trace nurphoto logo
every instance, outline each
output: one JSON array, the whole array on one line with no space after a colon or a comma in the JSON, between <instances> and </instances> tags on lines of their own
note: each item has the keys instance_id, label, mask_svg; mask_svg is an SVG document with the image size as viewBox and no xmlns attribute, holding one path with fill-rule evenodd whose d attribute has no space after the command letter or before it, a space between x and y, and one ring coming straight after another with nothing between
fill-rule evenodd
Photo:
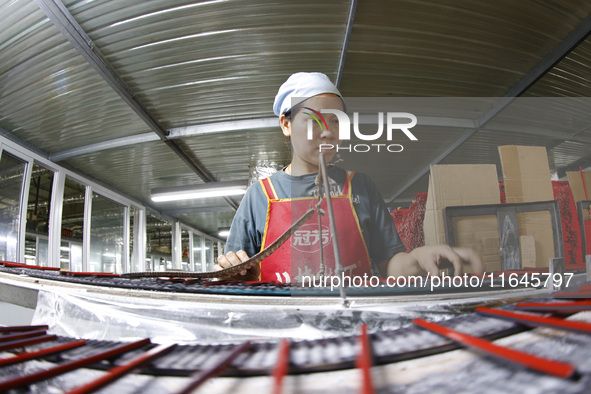
<instances>
[{"instance_id":1,"label":"nurphoto logo","mask_svg":"<svg viewBox=\"0 0 591 394\"><path fill-rule=\"evenodd\" d=\"M335 115L339 125L338 137L340 141L346 141L351 140L351 129L353 130L353 134L359 139L365 141L375 141L382 137L385 128L387 141L393 141L394 131L401 131L406 137L412 141L418 141L418 139L409 129L413 128L417 123L417 117L413 114L405 112L387 112L384 116L384 112L378 112L378 130L372 134L365 134L360 131L359 124L359 112L353 112L353 127L351 128L351 123L349 116L342 111L334 109L322 109L318 111L308 107L303 107L311 112L305 112L303 113L310 116L307 127L307 137L310 141L313 137L313 131L315 122L321 130L328 130L328 125L326 120L322 114L330 113ZM370 143L372 144L335 145L331 144L319 144L319 151L335 149L338 151L359 152L363 153L375 150L379 152L383 150L394 153L403 152L403 146L399 144Z\"/></svg>"}]
</instances>

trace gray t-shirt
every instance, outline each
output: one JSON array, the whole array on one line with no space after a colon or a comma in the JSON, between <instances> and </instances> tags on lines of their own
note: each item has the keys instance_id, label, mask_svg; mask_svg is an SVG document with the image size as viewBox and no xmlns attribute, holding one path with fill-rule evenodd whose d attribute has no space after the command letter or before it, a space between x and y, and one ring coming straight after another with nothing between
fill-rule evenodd
<instances>
[{"instance_id":1,"label":"gray t-shirt","mask_svg":"<svg viewBox=\"0 0 591 394\"><path fill-rule=\"evenodd\" d=\"M377 264L405 250L404 246L397 232L393 221L377 188L368 176L356 172L351 182L352 200L369 254L372 265L372 272L378 273ZM260 252L267 216L268 200L259 181L249 187L235 215L226 244L226 252L243 250L250 256ZM317 173L300 176L290 176L283 171L279 171L270 177L278 198L282 199L314 196L316 188L315 181ZM331 195L341 194L346 180L346 171L340 168L334 167L328 170L329 176L339 185L331 188Z\"/></svg>"}]
</instances>

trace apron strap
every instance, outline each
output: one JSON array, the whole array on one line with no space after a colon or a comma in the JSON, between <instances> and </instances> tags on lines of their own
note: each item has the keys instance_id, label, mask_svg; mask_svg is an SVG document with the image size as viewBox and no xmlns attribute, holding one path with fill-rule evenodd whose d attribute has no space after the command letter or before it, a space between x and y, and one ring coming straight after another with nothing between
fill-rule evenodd
<instances>
[{"instance_id":1,"label":"apron strap","mask_svg":"<svg viewBox=\"0 0 591 394\"><path fill-rule=\"evenodd\" d=\"M274 188L271 181L269 177L268 177L259 181L264 192L267 197L268 200L277 200L278 198Z\"/></svg>"},{"instance_id":2,"label":"apron strap","mask_svg":"<svg viewBox=\"0 0 591 394\"><path fill-rule=\"evenodd\" d=\"M353 177L355 173L354 171L348 171L347 169L346 174L346 178L342 193L342 194L346 196L350 196L351 192L351 182Z\"/></svg>"}]
</instances>

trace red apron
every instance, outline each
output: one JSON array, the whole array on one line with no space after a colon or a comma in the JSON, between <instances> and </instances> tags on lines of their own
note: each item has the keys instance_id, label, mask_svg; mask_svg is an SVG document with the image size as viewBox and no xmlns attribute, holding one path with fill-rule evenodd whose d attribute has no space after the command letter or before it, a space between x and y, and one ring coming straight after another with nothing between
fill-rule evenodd
<instances>
[{"instance_id":1,"label":"red apron","mask_svg":"<svg viewBox=\"0 0 591 394\"><path fill-rule=\"evenodd\" d=\"M323 244L323 257L325 268L324 276L336 275L334 253L327 208L325 199L321 206L326 213L322 218L322 235L319 230L317 213L294 233L280 248L262 262L261 280L276 282L302 282L302 276L313 277L320 273L320 248ZM346 181L341 195L331 196L343 269L345 276L356 276L371 275L369 255L361 231L358 219L351 200L351 183L354 173L347 171ZM278 238L298 219L317 203L317 197L308 197L292 199L279 199L269 178L260 181L269 201L266 226L264 231L261 250Z\"/></svg>"}]
</instances>

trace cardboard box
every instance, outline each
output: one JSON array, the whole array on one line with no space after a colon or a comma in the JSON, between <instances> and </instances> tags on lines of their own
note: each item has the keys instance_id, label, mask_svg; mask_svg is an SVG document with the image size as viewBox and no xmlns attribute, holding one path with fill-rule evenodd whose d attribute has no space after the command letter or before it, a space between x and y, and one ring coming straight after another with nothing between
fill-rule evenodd
<instances>
[{"instance_id":1,"label":"cardboard box","mask_svg":"<svg viewBox=\"0 0 591 394\"><path fill-rule=\"evenodd\" d=\"M457 217L452 220L454 230L456 246L469 247L479 254L483 263L485 271L487 272L500 270L501 264L499 249L499 242L497 218L496 215L483 215L481 216L475 216ZM473 271L465 267L465 272L471 273Z\"/></svg>"},{"instance_id":2,"label":"cardboard box","mask_svg":"<svg viewBox=\"0 0 591 394\"><path fill-rule=\"evenodd\" d=\"M535 267L536 258L535 239L533 236L527 235L521 235L520 238L521 262L523 268L531 268Z\"/></svg>"},{"instance_id":3,"label":"cardboard box","mask_svg":"<svg viewBox=\"0 0 591 394\"><path fill-rule=\"evenodd\" d=\"M485 238L481 238L482 260L485 272L499 271L503 268L501 267L500 252L500 241L497 233L494 237Z\"/></svg>"},{"instance_id":4,"label":"cardboard box","mask_svg":"<svg viewBox=\"0 0 591 394\"><path fill-rule=\"evenodd\" d=\"M539 201L548 201L554 199L547 153L545 147L507 145L498 147L502 166L505 189L506 203L517 203Z\"/></svg>"},{"instance_id":5,"label":"cardboard box","mask_svg":"<svg viewBox=\"0 0 591 394\"><path fill-rule=\"evenodd\" d=\"M502 166L507 203L516 203L540 201L550 201L554 199L546 147L522 146L499 146L499 151ZM519 236L532 236L535 241L535 268L541 268L548 267L550 258L554 258L554 250L552 226L549 212L529 212L517 214ZM524 257L522 252L521 259L523 265ZM528 256L525 256L529 264Z\"/></svg>"},{"instance_id":6,"label":"cardboard box","mask_svg":"<svg viewBox=\"0 0 591 394\"><path fill-rule=\"evenodd\" d=\"M573 172L566 172L569 184L572 192L573 198L575 202L580 201L587 200L591 199L591 171L583 171L582 177L580 171L575 171Z\"/></svg>"},{"instance_id":7,"label":"cardboard box","mask_svg":"<svg viewBox=\"0 0 591 394\"><path fill-rule=\"evenodd\" d=\"M443 208L449 206L500 204L500 196L496 166L492 163L484 165L433 165L431 169L425 215L423 227L425 239L425 245L445 244L445 237L443 215ZM455 246L472 247L484 260L482 238L495 238L498 246L498 233L496 216L478 216L454 218ZM500 267L500 258L498 252L488 254L486 260L489 267Z\"/></svg>"}]
</instances>

